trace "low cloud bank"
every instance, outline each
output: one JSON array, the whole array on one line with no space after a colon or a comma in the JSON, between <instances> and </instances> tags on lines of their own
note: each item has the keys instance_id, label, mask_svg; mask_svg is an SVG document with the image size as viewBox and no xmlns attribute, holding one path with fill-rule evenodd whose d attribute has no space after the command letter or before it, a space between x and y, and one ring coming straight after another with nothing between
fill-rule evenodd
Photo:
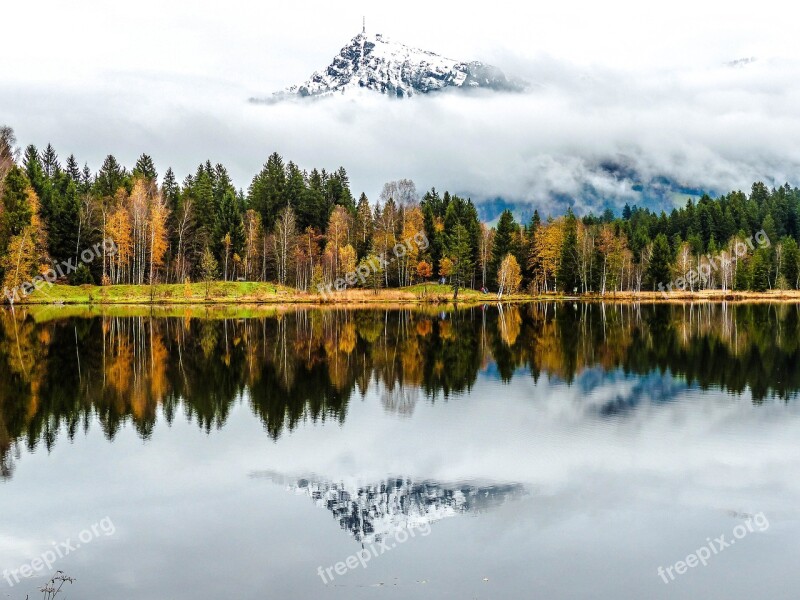
<instances>
[{"instance_id":1,"label":"low cloud bank","mask_svg":"<svg viewBox=\"0 0 800 600\"><path fill-rule=\"evenodd\" d=\"M409 176L421 190L432 186L465 194L478 201L500 198L519 207L555 212L571 203L580 213L637 202L667 208L700 191L722 192L748 188L755 179L774 185L800 183L800 146L800 62L775 60L746 61L687 71L617 71L579 68L552 60L508 61L531 85L524 94L447 92L398 102L367 92L314 101L251 105L245 99L259 92L212 80L155 78L131 72L88 88L63 86L52 89L16 83L13 90L0 84L0 120L14 126L21 143L53 144L63 159L71 152L95 169L109 152L130 165L142 151L152 155L161 172L171 165L181 178L206 159L228 165L237 185L245 189L270 152L276 150L305 168L346 166L356 194L363 190L375 200L384 181Z\"/></svg>"}]
</instances>

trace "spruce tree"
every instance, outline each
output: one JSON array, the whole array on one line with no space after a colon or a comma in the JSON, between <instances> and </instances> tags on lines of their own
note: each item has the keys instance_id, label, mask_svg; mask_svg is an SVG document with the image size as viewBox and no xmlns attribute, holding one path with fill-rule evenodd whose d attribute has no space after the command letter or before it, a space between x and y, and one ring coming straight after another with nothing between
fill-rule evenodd
<instances>
[{"instance_id":1,"label":"spruce tree","mask_svg":"<svg viewBox=\"0 0 800 600\"><path fill-rule=\"evenodd\" d=\"M791 289L797 289L800 278L800 249L794 238L790 237L785 237L783 243L782 273Z\"/></svg>"},{"instance_id":2,"label":"spruce tree","mask_svg":"<svg viewBox=\"0 0 800 600\"><path fill-rule=\"evenodd\" d=\"M220 264L226 265L225 277L232 273L232 262L235 254L241 256L244 247L245 237L244 227L235 192L230 188L223 197L219 208L219 212L214 233L214 240Z\"/></svg>"},{"instance_id":3,"label":"spruce tree","mask_svg":"<svg viewBox=\"0 0 800 600\"><path fill-rule=\"evenodd\" d=\"M39 194L44 187L47 176L44 170L38 151L34 145L27 146L23 155L23 164L27 178L33 189Z\"/></svg>"},{"instance_id":4,"label":"spruce tree","mask_svg":"<svg viewBox=\"0 0 800 600\"><path fill-rule=\"evenodd\" d=\"M48 233L48 249L51 257L58 261L74 257L79 251L78 242L80 211L80 202L77 184L66 172L57 172L48 192L42 199L40 212Z\"/></svg>"},{"instance_id":5,"label":"spruce tree","mask_svg":"<svg viewBox=\"0 0 800 600\"><path fill-rule=\"evenodd\" d=\"M462 225L458 224L449 236L447 248L448 250L447 254L453 263L453 270L451 276L451 280L454 293L453 299L457 300L459 289L467 285L474 269L472 261L472 250L469 243L469 234L466 228Z\"/></svg>"},{"instance_id":6,"label":"spruce tree","mask_svg":"<svg viewBox=\"0 0 800 600\"><path fill-rule=\"evenodd\" d=\"M267 160L261 171L255 176L248 190L248 205L261 215L263 230L271 230L273 226L278 213L286 204L285 190L286 184L286 172L283 159L278 153L273 153Z\"/></svg>"},{"instance_id":7,"label":"spruce tree","mask_svg":"<svg viewBox=\"0 0 800 600\"><path fill-rule=\"evenodd\" d=\"M201 165L187 189L188 193L193 199L199 228L198 235L202 244L217 249L220 240L214 238L218 223L218 208L215 204L213 187L214 183L212 177L205 168Z\"/></svg>"},{"instance_id":8,"label":"spruce tree","mask_svg":"<svg viewBox=\"0 0 800 600\"><path fill-rule=\"evenodd\" d=\"M52 178L61 169L57 154L51 144L48 143L41 156L41 163L45 174L48 178Z\"/></svg>"},{"instance_id":9,"label":"spruce tree","mask_svg":"<svg viewBox=\"0 0 800 600\"><path fill-rule=\"evenodd\" d=\"M92 173L87 164L85 164L81 172L80 181L79 191L83 194L88 194L91 190L94 183L94 177Z\"/></svg>"},{"instance_id":10,"label":"spruce tree","mask_svg":"<svg viewBox=\"0 0 800 600\"><path fill-rule=\"evenodd\" d=\"M113 155L108 155L104 161L98 174L95 180L95 188L98 195L102 197L113 197L116 193L118 189L126 184L126 174L125 169L121 166Z\"/></svg>"},{"instance_id":11,"label":"spruce tree","mask_svg":"<svg viewBox=\"0 0 800 600\"><path fill-rule=\"evenodd\" d=\"M149 181L157 181L158 175L152 159L148 154L142 154L138 159L133 170L133 175L141 177Z\"/></svg>"},{"instance_id":12,"label":"spruce tree","mask_svg":"<svg viewBox=\"0 0 800 600\"><path fill-rule=\"evenodd\" d=\"M358 201L356 210L355 227L355 244L357 255L359 260L366 256L372 246L373 228L372 213L367 196L363 192Z\"/></svg>"},{"instance_id":13,"label":"spruce tree","mask_svg":"<svg viewBox=\"0 0 800 600\"><path fill-rule=\"evenodd\" d=\"M0 214L0 254L5 252L10 238L21 233L24 228L31 224L32 210L28 200L29 182L24 171L15 165L8 173L4 182L2 200L2 210Z\"/></svg>"},{"instance_id":14,"label":"spruce tree","mask_svg":"<svg viewBox=\"0 0 800 600\"><path fill-rule=\"evenodd\" d=\"M659 285L666 286L670 280L670 265L672 258L669 244L665 235L662 233L657 235L653 243L652 253L647 272L647 278L650 285L654 291L659 289Z\"/></svg>"},{"instance_id":15,"label":"spruce tree","mask_svg":"<svg viewBox=\"0 0 800 600\"><path fill-rule=\"evenodd\" d=\"M750 289L750 263L752 263L752 258L748 261L744 260L740 260L735 274L734 285L734 290L741 291Z\"/></svg>"},{"instance_id":16,"label":"spruce tree","mask_svg":"<svg viewBox=\"0 0 800 600\"><path fill-rule=\"evenodd\" d=\"M76 184L80 183L81 176L81 172L74 154L70 154L67 160L66 165L66 173Z\"/></svg>"},{"instance_id":17,"label":"spruce tree","mask_svg":"<svg viewBox=\"0 0 800 600\"><path fill-rule=\"evenodd\" d=\"M623 220L630 220L632 216L632 210L629 204L627 202L624 207L622 212L622 216Z\"/></svg>"},{"instance_id":18,"label":"spruce tree","mask_svg":"<svg viewBox=\"0 0 800 600\"><path fill-rule=\"evenodd\" d=\"M758 292L763 292L770 288L770 262L768 249L759 248L755 252L750 263L750 290Z\"/></svg>"},{"instance_id":19,"label":"spruce tree","mask_svg":"<svg viewBox=\"0 0 800 600\"><path fill-rule=\"evenodd\" d=\"M350 190L349 183L349 178L344 167L340 167L337 171L331 174L326 178L325 185L325 195L331 212L335 206L344 206L352 215L355 210L355 203Z\"/></svg>"},{"instance_id":20,"label":"spruce tree","mask_svg":"<svg viewBox=\"0 0 800 600\"><path fill-rule=\"evenodd\" d=\"M513 253L514 249L513 237L515 232L518 227L510 210L505 209L502 213L497 224L492 251L492 255L489 267L489 278L490 285L496 286L497 274L500 264L507 254Z\"/></svg>"},{"instance_id":21,"label":"spruce tree","mask_svg":"<svg viewBox=\"0 0 800 600\"><path fill-rule=\"evenodd\" d=\"M761 228L767 236L771 244L777 243L778 237L778 233L775 221L771 213L767 215L762 222Z\"/></svg>"},{"instance_id":22,"label":"spruce tree","mask_svg":"<svg viewBox=\"0 0 800 600\"><path fill-rule=\"evenodd\" d=\"M433 265L439 265L441 260L445 254L446 239L442 223L446 207L442 199L434 187L428 193L427 191L420 203L420 207L423 213L423 223L426 236L429 242L429 247L427 251Z\"/></svg>"},{"instance_id":23,"label":"spruce tree","mask_svg":"<svg viewBox=\"0 0 800 600\"><path fill-rule=\"evenodd\" d=\"M561 249L557 278L559 287L566 293L572 293L578 290L580 283L580 275L578 259L578 251L577 220L570 207L568 209L564 224L565 231Z\"/></svg>"},{"instance_id":24,"label":"spruce tree","mask_svg":"<svg viewBox=\"0 0 800 600\"><path fill-rule=\"evenodd\" d=\"M162 193L169 208L172 212L177 209L180 190L173 171L170 166L165 173L162 185Z\"/></svg>"},{"instance_id":25,"label":"spruce tree","mask_svg":"<svg viewBox=\"0 0 800 600\"><path fill-rule=\"evenodd\" d=\"M325 220L323 204L320 195L314 198L306 196L306 186L304 174L295 163L289 162L286 168L286 182L284 190L284 205L292 208L297 217L298 228L302 231L309 226L320 228L321 223Z\"/></svg>"}]
</instances>

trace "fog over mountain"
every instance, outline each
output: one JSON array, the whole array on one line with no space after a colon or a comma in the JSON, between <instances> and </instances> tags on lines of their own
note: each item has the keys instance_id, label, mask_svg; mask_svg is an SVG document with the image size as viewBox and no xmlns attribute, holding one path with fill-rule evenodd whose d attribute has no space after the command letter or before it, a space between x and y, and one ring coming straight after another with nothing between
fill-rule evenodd
<instances>
[{"instance_id":1,"label":"fog over mountain","mask_svg":"<svg viewBox=\"0 0 800 600\"><path fill-rule=\"evenodd\" d=\"M502 4L484 18L448 8L414 4L401 14L381 8L355 6L345 13L314 1L279 10L233 2L223 16L145 3L137 13L82 11L81 24L92 36L72 36L57 25L76 13L50 2L43 24L28 6L8 7L16 24L6 45L9 59L0 62L0 122L13 126L21 143L53 144L63 158L71 152L95 169L109 152L128 165L143 151L152 155L161 173L171 165L181 178L207 159L227 165L237 185L245 189L270 152L275 150L302 166L347 167L355 193L363 191L374 201L384 181L409 176L421 191L432 186L467 195L484 206L483 218L491 219L502 206L558 212L567 203L584 212L638 202L667 209L692 194L749 188L753 180L800 185L800 83L800 52L791 41L764 33L780 8L783 21L794 8L765 3L756 14L733 5L720 14L714 7L685 3L647 11L624 2L614 9L635 11L641 27L633 32L607 15L614 12L587 5L579 10L551 8L543 12ZM254 105L246 100L289 87L328 65L344 42L360 29L362 13L367 12L367 29L438 55L495 65L505 74L530 83L523 93L447 90L398 100L365 88L315 101ZM147 28L152 42L142 47L136 34Z\"/></svg>"}]
</instances>

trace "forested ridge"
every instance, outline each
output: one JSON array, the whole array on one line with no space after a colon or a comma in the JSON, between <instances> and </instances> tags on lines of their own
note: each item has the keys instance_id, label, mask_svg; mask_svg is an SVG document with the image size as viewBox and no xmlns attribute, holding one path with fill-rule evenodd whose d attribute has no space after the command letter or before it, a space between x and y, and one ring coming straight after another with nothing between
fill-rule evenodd
<instances>
[{"instance_id":1,"label":"forested ridge","mask_svg":"<svg viewBox=\"0 0 800 600\"><path fill-rule=\"evenodd\" d=\"M441 277L454 286L506 291L603 293L622 290L689 289L756 290L797 289L800 284L800 190L787 185L773 189L755 182L748 194L737 191L715 198L705 196L665 213L627 205L619 216L608 210L601 215L540 215L537 210L528 223L518 223L510 211L503 212L493 228L482 222L471 199L433 189L419 196L412 180L387 182L377 200L354 195L345 168L307 170L273 152L245 190L235 188L225 166L206 161L180 182L171 168L159 175L150 156L142 154L130 170L110 154L96 173L71 154L63 161L52 146L18 148L11 128L0 129L0 269L6 294L49 272L64 284L139 284L218 280L270 281L313 292L362 268L370 273L369 281L350 278L349 286L400 287ZM83 250L102 247L106 239L116 248L91 261L82 260ZM407 243L423 235L426 244Z\"/></svg>"}]
</instances>

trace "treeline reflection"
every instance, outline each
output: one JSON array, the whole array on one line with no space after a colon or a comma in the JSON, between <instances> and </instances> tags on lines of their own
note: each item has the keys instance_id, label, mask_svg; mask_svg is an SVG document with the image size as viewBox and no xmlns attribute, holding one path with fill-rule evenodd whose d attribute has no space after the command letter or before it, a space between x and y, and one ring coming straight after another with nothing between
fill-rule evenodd
<instances>
[{"instance_id":1,"label":"treeline reflection","mask_svg":"<svg viewBox=\"0 0 800 600\"><path fill-rule=\"evenodd\" d=\"M97 418L109 439L128 422L146 439L159 418L172 422L179 414L208 431L223 426L235 402L247 402L273 439L304 421L345 420L349 402L373 387L388 411L407 416L421 399L434 400L470 390L483 370L507 382L522 370L534 378L551 377L570 385L586 369L620 370L635 376L668 371L703 389L714 386L737 394L749 389L755 403L771 396L788 399L799 389L798 346L800 342L800 304L721 305L642 305L541 303L502 307L493 305L440 312L433 309L294 310L262 317L215 318L127 316L55 319L40 323L25 311L0 311L0 456L4 478L11 474L14 455L23 447L52 446L60 433L71 438Z\"/></svg>"}]
</instances>

